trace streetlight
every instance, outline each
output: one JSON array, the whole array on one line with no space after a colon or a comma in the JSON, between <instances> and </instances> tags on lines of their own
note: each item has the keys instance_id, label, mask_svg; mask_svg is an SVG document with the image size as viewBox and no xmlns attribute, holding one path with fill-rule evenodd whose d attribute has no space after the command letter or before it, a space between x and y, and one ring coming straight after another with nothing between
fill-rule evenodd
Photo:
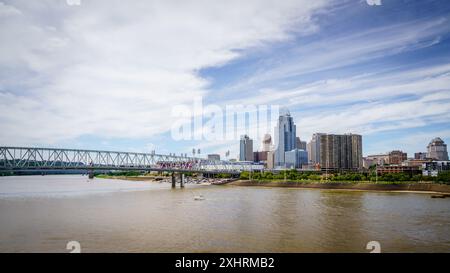
<instances>
[{"instance_id":1,"label":"streetlight","mask_svg":"<svg viewBox=\"0 0 450 273\"><path fill-rule=\"evenodd\" d=\"M377 169L378 167L378 163L377 163L375 168L376 174L376 183L378 183L378 173Z\"/></svg>"},{"instance_id":2,"label":"streetlight","mask_svg":"<svg viewBox=\"0 0 450 273\"><path fill-rule=\"evenodd\" d=\"M329 159L327 155L326 157L326 175L325 179L328 180L328 173L329 163ZM327 150L329 146L328 143L329 139L327 136L326 140L326 144Z\"/></svg>"}]
</instances>

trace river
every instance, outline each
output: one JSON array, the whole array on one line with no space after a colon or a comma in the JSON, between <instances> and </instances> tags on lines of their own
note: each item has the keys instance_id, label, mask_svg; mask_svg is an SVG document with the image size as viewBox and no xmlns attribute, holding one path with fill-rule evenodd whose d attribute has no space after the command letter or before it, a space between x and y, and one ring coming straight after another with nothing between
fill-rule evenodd
<instances>
[{"instance_id":1,"label":"river","mask_svg":"<svg viewBox=\"0 0 450 273\"><path fill-rule=\"evenodd\" d=\"M369 252L365 245L370 241L380 242L382 252L450 252L450 199L432 199L429 194L301 189L226 186L187 185L184 189L172 189L168 183L126 181L103 179L88 180L86 176L32 176L0 177L0 252L69 252L66 248L68 241L79 241L82 252ZM194 196L201 194L206 198L202 201L194 200Z\"/></svg>"}]
</instances>

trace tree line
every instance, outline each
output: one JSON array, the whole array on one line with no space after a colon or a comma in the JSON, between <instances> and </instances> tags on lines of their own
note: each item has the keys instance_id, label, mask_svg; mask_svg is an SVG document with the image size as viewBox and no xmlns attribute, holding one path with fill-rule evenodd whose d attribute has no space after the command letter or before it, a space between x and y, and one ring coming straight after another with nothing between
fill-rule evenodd
<instances>
[{"instance_id":1,"label":"tree line","mask_svg":"<svg viewBox=\"0 0 450 273\"><path fill-rule=\"evenodd\" d=\"M353 182L363 181L368 182L373 182L377 181L382 182L411 182L428 181L438 183L450 184L450 171L443 171L439 173L437 177L425 176L421 174L399 173L388 173L377 176L375 172L361 173L350 172L326 174L319 172L303 172L295 170L285 170L274 173L275 172L252 172L251 174L248 172L242 172L240 175L240 179L247 180L251 178L253 180L281 180L285 179L292 181L330 181Z\"/></svg>"}]
</instances>

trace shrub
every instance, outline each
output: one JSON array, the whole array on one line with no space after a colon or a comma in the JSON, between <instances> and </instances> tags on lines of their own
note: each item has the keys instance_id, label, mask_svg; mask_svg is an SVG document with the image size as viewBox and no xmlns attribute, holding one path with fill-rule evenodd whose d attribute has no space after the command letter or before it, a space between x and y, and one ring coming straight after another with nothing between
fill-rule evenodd
<instances>
[{"instance_id":1,"label":"shrub","mask_svg":"<svg viewBox=\"0 0 450 273\"><path fill-rule=\"evenodd\" d=\"M450 184L450 171L444 171L440 172L436 178L436 181L442 183L446 184Z\"/></svg>"},{"instance_id":2,"label":"shrub","mask_svg":"<svg viewBox=\"0 0 450 273\"><path fill-rule=\"evenodd\" d=\"M215 176L218 178L231 178L231 174L224 173L220 173Z\"/></svg>"},{"instance_id":3,"label":"shrub","mask_svg":"<svg viewBox=\"0 0 450 273\"><path fill-rule=\"evenodd\" d=\"M243 171L242 173L241 171L240 178L240 179L247 180L249 179L249 172L245 171Z\"/></svg>"}]
</instances>

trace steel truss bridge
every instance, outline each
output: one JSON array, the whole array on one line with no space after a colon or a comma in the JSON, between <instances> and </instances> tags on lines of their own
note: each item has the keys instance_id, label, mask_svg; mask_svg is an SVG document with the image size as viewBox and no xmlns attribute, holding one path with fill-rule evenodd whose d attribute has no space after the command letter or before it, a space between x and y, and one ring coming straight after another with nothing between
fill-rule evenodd
<instances>
[{"instance_id":1,"label":"steel truss bridge","mask_svg":"<svg viewBox=\"0 0 450 273\"><path fill-rule=\"evenodd\" d=\"M243 171L247 170L251 170L251 166L227 161L216 161L193 157L187 157L172 155L166 155L151 153L142 153L107 151L47 148L13 147L0 147L0 172L8 171L51 170L86 170L90 171L99 170L116 170L157 171L162 171L182 173L187 172L210 173L221 173L238 174Z\"/></svg>"}]
</instances>

